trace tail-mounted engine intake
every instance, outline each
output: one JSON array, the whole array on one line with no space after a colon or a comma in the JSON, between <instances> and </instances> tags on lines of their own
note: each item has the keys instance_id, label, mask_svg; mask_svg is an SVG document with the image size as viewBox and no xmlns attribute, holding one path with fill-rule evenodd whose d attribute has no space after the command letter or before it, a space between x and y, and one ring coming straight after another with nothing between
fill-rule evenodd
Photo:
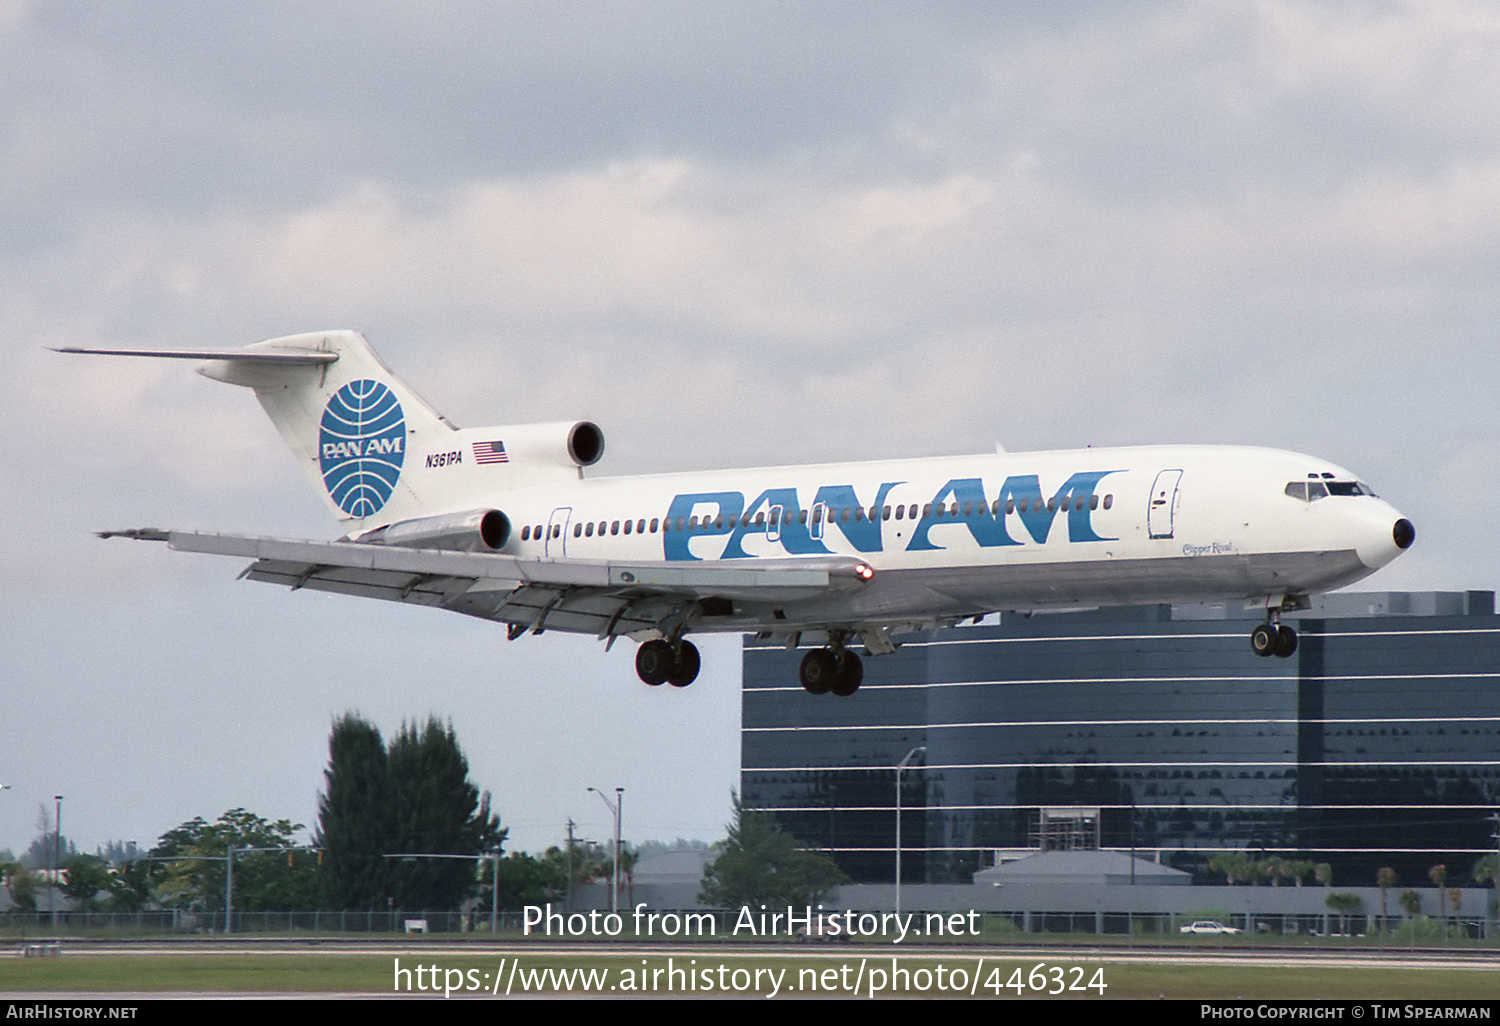
<instances>
[{"instance_id":1,"label":"tail-mounted engine intake","mask_svg":"<svg viewBox=\"0 0 1500 1026\"><path fill-rule=\"evenodd\" d=\"M504 513L494 510L478 510L469 512L406 520L377 529L355 538L357 542L414 548L444 549L471 552L496 551L505 545L511 533L511 523Z\"/></svg>"},{"instance_id":2,"label":"tail-mounted engine intake","mask_svg":"<svg viewBox=\"0 0 1500 1026\"><path fill-rule=\"evenodd\" d=\"M588 421L570 421L516 425L468 430L465 434L471 437L483 435L503 440L508 462L514 467L584 468L597 463L603 455L605 447L604 433L596 424Z\"/></svg>"}]
</instances>

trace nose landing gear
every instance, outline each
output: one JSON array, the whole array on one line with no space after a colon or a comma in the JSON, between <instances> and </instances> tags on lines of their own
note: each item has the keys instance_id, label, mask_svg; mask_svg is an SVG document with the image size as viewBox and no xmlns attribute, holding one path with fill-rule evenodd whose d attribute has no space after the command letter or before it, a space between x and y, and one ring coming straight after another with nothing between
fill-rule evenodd
<instances>
[{"instance_id":1,"label":"nose landing gear","mask_svg":"<svg viewBox=\"0 0 1500 1026\"><path fill-rule=\"evenodd\" d=\"M1273 618L1266 623L1259 625L1252 631L1250 640L1252 649L1257 656L1268 657L1274 655L1284 659L1295 653L1298 643L1298 635L1293 628L1279 623L1279 615L1273 614Z\"/></svg>"}]
</instances>

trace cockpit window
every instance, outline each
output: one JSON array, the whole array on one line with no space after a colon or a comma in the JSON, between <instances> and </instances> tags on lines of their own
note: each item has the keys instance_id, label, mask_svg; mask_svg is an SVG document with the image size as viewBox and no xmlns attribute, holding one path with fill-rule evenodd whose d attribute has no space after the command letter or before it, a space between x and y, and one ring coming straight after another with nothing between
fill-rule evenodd
<instances>
[{"instance_id":1,"label":"cockpit window","mask_svg":"<svg viewBox=\"0 0 1500 1026\"><path fill-rule=\"evenodd\" d=\"M1372 496L1376 495L1369 486L1361 482L1313 478L1306 481L1292 481L1285 486L1285 494L1302 501L1309 502L1330 496Z\"/></svg>"}]
</instances>

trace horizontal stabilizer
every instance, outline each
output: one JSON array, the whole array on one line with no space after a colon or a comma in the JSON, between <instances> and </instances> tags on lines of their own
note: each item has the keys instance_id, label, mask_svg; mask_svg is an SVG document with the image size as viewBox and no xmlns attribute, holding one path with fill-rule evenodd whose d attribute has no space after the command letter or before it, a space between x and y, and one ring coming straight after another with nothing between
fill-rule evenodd
<instances>
[{"instance_id":1,"label":"horizontal stabilizer","mask_svg":"<svg viewBox=\"0 0 1500 1026\"><path fill-rule=\"evenodd\" d=\"M52 350L60 353L181 359L200 361L228 361L249 363L311 366L331 364L340 358L335 352L308 350L260 351L193 351L171 350L122 350L63 347Z\"/></svg>"}]
</instances>

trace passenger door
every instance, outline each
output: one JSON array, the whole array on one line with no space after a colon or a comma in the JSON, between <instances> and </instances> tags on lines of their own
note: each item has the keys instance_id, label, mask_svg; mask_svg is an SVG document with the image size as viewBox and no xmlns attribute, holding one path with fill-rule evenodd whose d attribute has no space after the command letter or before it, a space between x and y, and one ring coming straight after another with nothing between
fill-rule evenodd
<instances>
[{"instance_id":1,"label":"passenger door","mask_svg":"<svg viewBox=\"0 0 1500 1026\"><path fill-rule=\"evenodd\" d=\"M549 519L544 548L546 558L561 558L566 556L566 544L571 516L571 507L558 507L553 510Z\"/></svg>"},{"instance_id":2,"label":"passenger door","mask_svg":"<svg viewBox=\"0 0 1500 1026\"><path fill-rule=\"evenodd\" d=\"M1151 539L1169 539L1173 537L1175 512L1178 501L1179 485L1183 472L1180 468L1160 471L1153 484L1148 507L1148 534Z\"/></svg>"}]
</instances>

